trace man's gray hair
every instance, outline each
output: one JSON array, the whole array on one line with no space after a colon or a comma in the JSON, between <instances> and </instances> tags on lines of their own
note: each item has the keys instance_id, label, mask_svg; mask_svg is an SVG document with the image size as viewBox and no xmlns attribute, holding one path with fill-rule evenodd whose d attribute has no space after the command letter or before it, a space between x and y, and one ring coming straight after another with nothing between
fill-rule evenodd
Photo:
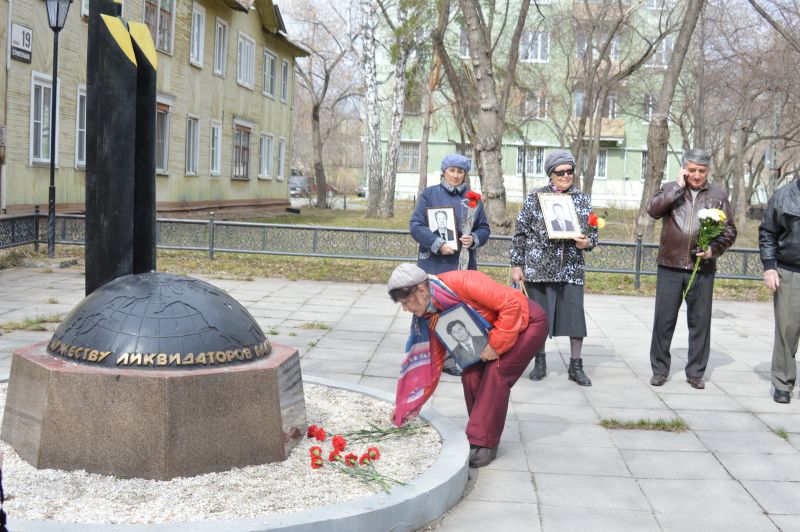
<instances>
[{"instance_id":1,"label":"man's gray hair","mask_svg":"<svg viewBox=\"0 0 800 532\"><path fill-rule=\"evenodd\" d=\"M682 162L682 166L686 166L687 162L693 162L693 163L705 166L710 166L711 160L711 154L707 151L702 149L695 148L687 150L683 153Z\"/></svg>"}]
</instances>

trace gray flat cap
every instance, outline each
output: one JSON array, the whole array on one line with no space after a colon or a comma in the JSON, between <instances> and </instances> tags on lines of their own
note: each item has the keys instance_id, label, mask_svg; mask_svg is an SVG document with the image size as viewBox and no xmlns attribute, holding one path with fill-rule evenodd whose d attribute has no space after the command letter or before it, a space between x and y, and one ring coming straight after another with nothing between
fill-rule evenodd
<instances>
[{"instance_id":1,"label":"gray flat cap","mask_svg":"<svg viewBox=\"0 0 800 532\"><path fill-rule=\"evenodd\" d=\"M388 287L389 291L399 288L410 287L422 283L428 279L427 273L423 270L414 264L408 263L403 263L396 267L389 278Z\"/></svg>"}]
</instances>

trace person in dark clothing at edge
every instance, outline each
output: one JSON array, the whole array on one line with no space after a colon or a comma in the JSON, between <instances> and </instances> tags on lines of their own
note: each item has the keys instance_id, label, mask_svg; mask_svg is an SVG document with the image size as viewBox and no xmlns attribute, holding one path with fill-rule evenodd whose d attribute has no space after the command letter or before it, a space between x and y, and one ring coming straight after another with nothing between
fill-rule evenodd
<instances>
[{"instance_id":1,"label":"person in dark clothing at edge","mask_svg":"<svg viewBox=\"0 0 800 532\"><path fill-rule=\"evenodd\" d=\"M648 201L647 212L651 217L663 220L657 261L658 265L654 319L650 353L653 376L650 381L651 386L661 386L668 380L671 358L670 347L679 311L683 301L683 293L689 283L697 256L702 259L698 272L686 297L689 340L687 363L685 370L687 381L693 388L701 389L705 387L703 376L709 359L713 288L717 259L734 243L737 233L727 192L707 182L711 157L704 149L689 149L683 155L682 166L675 181L667 183ZM718 209L724 212L728 222L720 235L713 240L706 251L696 250L700 223L698 213L699 209Z\"/></svg>"},{"instance_id":2,"label":"person in dark clothing at edge","mask_svg":"<svg viewBox=\"0 0 800 532\"><path fill-rule=\"evenodd\" d=\"M773 398L776 403L790 403L791 393L796 381L796 366L795 357L800 337L800 181L795 181L778 189L770 199L759 229L759 242L760 256L764 269L764 283L774 294L774 307L775 325L771 375L772 383L775 389Z\"/></svg>"},{"instance_id":3,"label":"person in dark clothing at edge","mask_svg":"<svg viewBox=\"0 0 800 532\"><path fill-rule=\"evenodd\" d=\"M465 246L469 251L468 269L477 271L477 249L487 243L490 235L490 227L481 202L478 203L471 234L466 235L460 234L467 207L466 193L471 189L466 176L471 168L471 162L469 158L457 153L447 155L442 159L440 183L426 188L421 194L410 220L409 227L412 237L419 245L417 265L427 273L435 275L458 269L460 247ZM431 230L428 221L428 209L454 208L458 247L454 247L446 242L440 234ZM448 356L443 372L459 377L463 373L454 360Z\"/></svg>"}]
</instances>

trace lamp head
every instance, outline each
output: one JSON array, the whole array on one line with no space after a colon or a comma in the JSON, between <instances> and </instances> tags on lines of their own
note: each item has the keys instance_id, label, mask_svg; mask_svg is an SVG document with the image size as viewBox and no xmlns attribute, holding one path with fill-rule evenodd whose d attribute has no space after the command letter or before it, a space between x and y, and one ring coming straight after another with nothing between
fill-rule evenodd
<instances>
[{"instance_id":1,"label":"lamp head","mask_svg":"<svg viewBox=\"0 0 800 532\"><path fill-rule=\"evenodd\" d=\"M55 32L59 32L64 27L69 9L70 5L73 0L45 0L48 18L49 27Z\"/></svg>"}]
</instances>

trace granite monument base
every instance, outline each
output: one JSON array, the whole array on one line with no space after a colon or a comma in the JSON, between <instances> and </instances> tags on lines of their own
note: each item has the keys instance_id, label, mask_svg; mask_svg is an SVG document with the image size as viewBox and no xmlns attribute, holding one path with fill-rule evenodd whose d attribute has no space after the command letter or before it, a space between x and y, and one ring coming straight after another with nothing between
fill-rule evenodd
<instances>
[{"instance_id":1,"label":"granite monument base","mask_svg":"<svg viewBox=\"0 0 800 532\"><path fill-rule=\"evenodd\" d=\"M0 437L11 445L22 458L38 469L82 470L121 477L165 480L284 460L294 446L305 434L307 423L298 350L289 346L273 345L270 356L246 365L213 367L189 370L170 371L105 368L76 363L46 354L47 341L17 350L13 355L6 403Z\"/></svg>"}]
</instances>

